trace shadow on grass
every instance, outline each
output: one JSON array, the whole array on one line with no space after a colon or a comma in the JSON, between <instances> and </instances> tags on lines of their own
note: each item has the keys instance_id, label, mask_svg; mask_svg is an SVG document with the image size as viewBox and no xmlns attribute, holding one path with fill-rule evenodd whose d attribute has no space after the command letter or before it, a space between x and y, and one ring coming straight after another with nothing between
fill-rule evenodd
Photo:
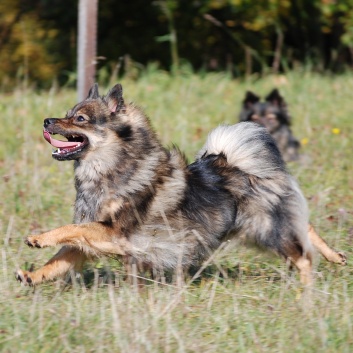
<instances>
[{"instance_id":1,"label":"shadow on grass","mask_svg":"<svg viewBox=\"0 0 353 353\"><path fill-rule=\"evenodd\" d=\"M67 278L65 282L65 287L69 287L76 284L83 286L87 289L103 287L109 285L116 287L120 287L128 284L141 286L160 285L176 286L181 283L186 284L186 283L198 286L203 282L211 281L216 278L222 283L227 281L236 282L240 282L245 279L265 279L273 281L280 281L282 278L281 274L262 264L248 264L245 266L240 263L235 265L221 269L217 266L212 264L208 266L198 275L199 267L192 267L187 271L183 271L182 278L178 278L177 271L169 271L161 273L156 271L148 271L128 274L123 266L113 266L91 267L85 269L81 274L71 273Z\"/></svg>"}]
</instances>

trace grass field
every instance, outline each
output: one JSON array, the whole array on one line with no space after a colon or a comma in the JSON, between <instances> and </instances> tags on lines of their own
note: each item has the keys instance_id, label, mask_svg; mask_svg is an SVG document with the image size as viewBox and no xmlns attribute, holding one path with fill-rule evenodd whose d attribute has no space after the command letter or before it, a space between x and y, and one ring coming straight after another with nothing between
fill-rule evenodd
<instances>
[{"instance_id":1,"label":"grass field","mask_svg":"<svg viewBox=\"0 0 353 353\"><path fill-rule=\"evenodd\" d=\"M191 160L203 143L209 131L219 124L236 122L242 98L248 88L263 96L276 86L287 100L294 121L293 130L302 143L303 162L290 164L289 168L299 181L310 206L312 224L330 244L348 255L348 266L342 267L326 263L319 255L315 262L316 281L311 293L303 292L296 273L289 272L281 260L253 249L225 248L218 252L197 280L186 279L186 285L152 283L141 289L125 284L123 270L118 262L102 259L85 267L84 280L76 280L66 286L60 281L33 288L21 287L12 274L16 268L43 265L58 249L31 250L22 241L29 233L39 233L71 222L74 197L72 162L57 162L51 158L51 149L42 136L42 120L48 116L62 117L76 102L76 92L68 90L35 93L18 89L11 95L0 95L1 142L0 147L1 192L0 303L0 352L10 352L255 352L353 352L353 282L352 271L353 215L353 74L334 77L326 77L304 72L294 72L283 76L237 81L219 73L199 76L187 72L173 79L164 72L145 72L139 81L122 80L126 101L132 100L144 108L165 145L177 144Z\"/></svg>"}]
</instances>

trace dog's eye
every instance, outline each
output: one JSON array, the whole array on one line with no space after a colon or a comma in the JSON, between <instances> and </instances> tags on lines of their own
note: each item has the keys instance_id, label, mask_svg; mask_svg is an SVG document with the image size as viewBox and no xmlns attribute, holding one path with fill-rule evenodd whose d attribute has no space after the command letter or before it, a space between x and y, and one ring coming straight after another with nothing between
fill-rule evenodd
<instances>
[{"instance_id":1,"label":"dog's eye","mask_svg":"<svg viewBox=\"0 0 353 353\"><path fill-rule=\"evenodd\" d=\"M76 119L78 122L82 122L86 120L82 115L78 116L77 115Z\"/></svg>"}]
</instances>

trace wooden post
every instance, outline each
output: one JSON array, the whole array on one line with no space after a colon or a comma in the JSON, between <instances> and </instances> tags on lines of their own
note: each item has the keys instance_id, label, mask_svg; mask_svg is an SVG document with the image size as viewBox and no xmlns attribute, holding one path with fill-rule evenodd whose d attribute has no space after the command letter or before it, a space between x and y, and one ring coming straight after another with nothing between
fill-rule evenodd
<instances>
[{"instance_id":1,"label":"wooden post","mask_svg":"<svg viewBox=\"0 0 353 353\"><path fill-rule=\"evenodd\" d=\"M97 19L98 7L98 0L79 0L78 33L78 42L77 46L78 50L77 54L78 62L78 78L77 83L78 101L83 101L86 97L90 88L95 83L96 65Z\"/></svg>"}]
</instances>

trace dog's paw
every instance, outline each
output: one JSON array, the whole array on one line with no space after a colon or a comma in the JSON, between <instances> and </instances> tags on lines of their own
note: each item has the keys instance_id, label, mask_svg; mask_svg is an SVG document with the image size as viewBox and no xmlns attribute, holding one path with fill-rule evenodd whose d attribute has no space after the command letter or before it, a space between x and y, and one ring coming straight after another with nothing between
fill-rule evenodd
<instances>
[{"instance_id":1,"label":"dog's paw","mask_svg":"<svg viewBox=\"0 0 353 353\"><path fill-rule=\"evenodd\" d=\"M41 240L36 236L30 236L25 239L25 244L29 246L30 247L42 248L46 246L47 245L43 244L43 241L39 241Z\"/></svg>"},{"instance_id":2,"label":"dog's paw","mask_svg":"<svg viewBox=\"0 0 353 353\"><path fill-rule=\"evenodd\" d=\"M337 256L338 255L340 259L337 263L343 266L346 266L347 264L347 255L346 257L345 253L341 252L337 252Z\"/></svg>"},{"instance_id":3,"label":"dog's paw","mask_svg":"<svg viewBox=\"0 0 353 353\"><path fill-rule=\"evenodd\" d=\"M15 272L15 276L16 280L18 280L22 285L27 286L33 286L33 282L28 271L23 271L19 269Z\"/></svg>"}]
</instances>

